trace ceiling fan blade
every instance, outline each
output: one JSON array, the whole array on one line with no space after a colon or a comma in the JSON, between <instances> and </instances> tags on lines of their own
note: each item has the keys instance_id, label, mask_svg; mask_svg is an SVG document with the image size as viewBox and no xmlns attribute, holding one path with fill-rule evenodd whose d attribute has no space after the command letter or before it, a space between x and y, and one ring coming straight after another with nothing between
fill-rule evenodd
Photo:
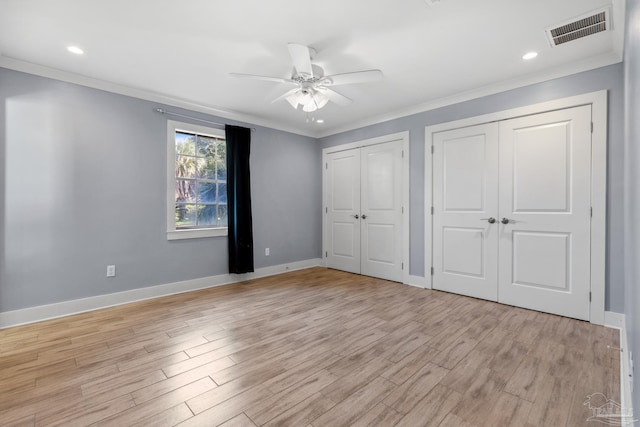
<instances>
[{"instance_id":1,"label":"ceiling fan blade","mask_svg":"<svg viewBox=\"0 0 640 427\"><path fill-rule=\"evenodd\" d=\"M324 87L319 87L315 89L324 95L331 101L341 106L345 106L351 103L352 101L351 99L331 89Z\"/></svg>"},{"instance_id":2,"label":"ceiling fan blade","mask_svg":"<svg viewBox=\"0 0 640 427\"><path fill-rule=\"evenodd\" d=\"M274 82L281 83L297 83L289 79L280 78L276 77L263 76L247 74L237 73L230 73L230 76L237 78L258 80Z\"/></svg>"},{"instance_id":3,"label":"ceiling fan blade","mask_svg":"<svg viewBox=\"0 0 640 427\"><path fill-rule=\"evenodd\" d=\"M297 73L309 77L313 77L313 72L312 68L310 55L310 51L308 47L303 45L293 43L289 43L288 48L290 55L292 59L293 65Z\"/></svg>"},{"instance_id":4,"label":"ceiling fan blade","mask_svg":"<svg viewBox=\"0 0 640 427\"><path fill-rule=\"evenodd\" d=\"M295 88L293 89L288 91L283 94L272 101L272 103L275 103L281 100L286 99L291 96L295 94L299 91L299 88Z\"/></svg>"},{"instance_id":5,"label":"ceiling fan blade","mask_svg":"<svg viewBox=\"0 0 640 427\"><path fill-rule=\"evenodd\" d=\"M322 79L322 84L326 86L335 85L339 85L361 83L380 80L383 78L383 74L381 70L376 69L374 70L369 70L345 73L330 75Z\"/></svg>"}]
</instances>

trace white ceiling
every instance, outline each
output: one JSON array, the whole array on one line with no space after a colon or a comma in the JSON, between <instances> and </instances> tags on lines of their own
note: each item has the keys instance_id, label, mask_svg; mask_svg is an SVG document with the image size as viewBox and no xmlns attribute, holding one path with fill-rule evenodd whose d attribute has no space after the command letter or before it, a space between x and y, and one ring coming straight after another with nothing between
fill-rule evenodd
<instances>
[{"instance_id":1,"label":"white ceiling","mask_svg":"<svg viewBox=\"0 0 640 427\"><path fill-rule=\"evenodd\" d=\"M225 117L318 137L492 93L622 61L624 0L442 0L432 6L423 0L170 0L0 0L0 66L163 102ZM290 88L287 84L231 78L229 72L256 74L290 78L291 62L286 45L290 42L308 45L318 50L313 62L330 74L377 68L384 72L383 81L333 88L355 101L345 108L331 103L311 116L324 119L324 124L306 122L307 114L282 101L272 105L271 101ZM544 30L611 4L613 30L551 48ZM80 46L86 53L77 57L66 50L67 45ZM521 55L532 50L540 52L536 59L524 62Z\"/></svg>"}]
</instances>

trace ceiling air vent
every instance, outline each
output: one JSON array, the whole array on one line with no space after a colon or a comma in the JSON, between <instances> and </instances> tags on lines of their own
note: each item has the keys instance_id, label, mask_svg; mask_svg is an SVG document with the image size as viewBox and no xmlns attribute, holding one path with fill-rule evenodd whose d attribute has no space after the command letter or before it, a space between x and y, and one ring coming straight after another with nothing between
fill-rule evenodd
<instances>
[{"instance_id":1,"label":"ceiling air vent","mask_svg":"<svg viewBox=\"0 0 640 427\"><path fill-rule=\"evenodd\" d=\"M552 47L601 32L608 31L611 29L610 20L610 9L606 8L575 19L570 22L546 30L547 37Z\"/></svg>"}]
</instances>

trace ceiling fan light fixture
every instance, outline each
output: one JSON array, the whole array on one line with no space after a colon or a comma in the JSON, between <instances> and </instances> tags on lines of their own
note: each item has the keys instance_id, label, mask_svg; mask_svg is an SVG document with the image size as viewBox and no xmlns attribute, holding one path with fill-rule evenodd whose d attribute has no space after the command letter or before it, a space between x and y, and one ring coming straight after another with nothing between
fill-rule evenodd
<instances>
[{"instance_id":1,"label":"ceiling fan light fixture","mask_svg":"<svg viewBox=\"0 0 640 427\"><path fill-rule=\"evenodd\" d=\"M297 109L299 103L298 102L298 95L297 93L290 96L286 97L287 102L295 109Z\"/></svg>"},{"instance_id":2,"label":"ceiling fan light fixture","mask_svg":"<svg viewBox=\"0 0 640 427\"><path fill-rule=\"evenodd\" d=\"M306 91L302 90L304 91L301 91L299 96L298 103L304 105L302 106L306 106L310 104L314 104L313 100L313 96L310 92Z\"/></svg>"},{"instance_id":3,"label":"ceiling fan light fixture","mask_svg":"<svg viewBox=\"0 0 640 427\"><path fill-rule=\"evenodd\" d=\"M323 94L319 92L317 92L314 96L314 100L318 110L322 108L328 103L329 99Z\"/></svg>"},{"instance_id":4,"label":"ceiling fan light fixture","mask_svg":"<svg viewBox=\"0 0 640 427\"><path fill-rule=\"evenodd\" d=\"M306 112L312 112L317 110L318 108L314 102L309 102L309 103L303 106L303 111Z\"/></svg>"}]
</instances>

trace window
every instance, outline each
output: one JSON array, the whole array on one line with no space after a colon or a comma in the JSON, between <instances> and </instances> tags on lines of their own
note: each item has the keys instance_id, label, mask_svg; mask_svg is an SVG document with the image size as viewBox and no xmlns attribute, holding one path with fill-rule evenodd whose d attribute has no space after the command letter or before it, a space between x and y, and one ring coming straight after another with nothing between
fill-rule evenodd
<instances>
[{"instance_id":1,"label":"window","mask_svg":"<svg viewBox=\"0 0 640 427\"><path fill-rule=\"evenodd\" d=\"M223 130L172 121L168 121L167 167L168 171L167 188L167 236L169 240L227 235L226 153L225 135Z\"/></svg>"}]
</instances>

